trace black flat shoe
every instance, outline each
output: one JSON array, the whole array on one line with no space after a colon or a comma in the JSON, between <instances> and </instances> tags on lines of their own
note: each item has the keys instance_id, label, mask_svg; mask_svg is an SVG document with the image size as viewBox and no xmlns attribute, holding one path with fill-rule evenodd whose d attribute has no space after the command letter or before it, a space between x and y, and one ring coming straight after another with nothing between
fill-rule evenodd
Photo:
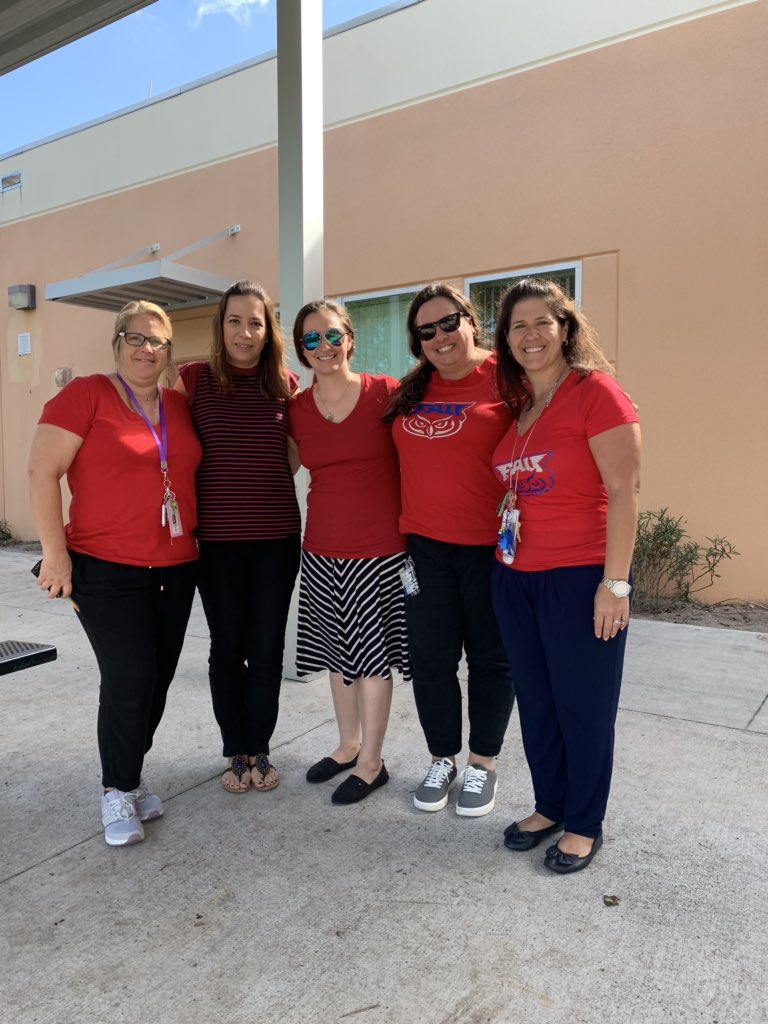
<instances>
[{"instance_id":1,"label":"black flat shoe","mask_svg":"<svg viewBox=\"0 0 768 1024\"><path fill-rule=\"evenodd\" d=\"M332 803L340 805L351 804L365 799L369 794L389 781L389 776L384 763L376 778L370 783L365 782L362 778L352 774L337 787L332 796Z\"/></svg>"},{"instance_id":2,"label":"black flat shoe","mask_svg":"<svg viewBox=\"0 0 768 1024\"><path fill-rule=\"evenodd\" d=\"M522 852L535 848L546 837L563 830L563 822L557 822L540 830L532 831L520 831L517 822L514 822L504 830L504 844L506 848L518 852Z\"/></svg>"},{"instance_id":3,"label":"black flat shoe","mask_svg":"<svg viewBox=\"0 0 768 1024\"><path fill-rule=\"evenodd\" d=\"M356 755L355 758L349 762L341 764L329 757L325 757L310 767L306 774L307 781L314 783L326 782L343 771L356 766L358 758Z\"/></svg>"},{"instance_id":4,"label":"black flat shoe","mask_svg":"<svg viewBox=\"0 0 768 1024\"><path fill-rule=\"evenodd\" d=\"M547 869L559 874L568 874L584 869L589 865L603 843L602 834L594 838L591 851L583 857L562 852L557 845L550 846L546 851L544 864Z\"/></svg>"}]
</instances>

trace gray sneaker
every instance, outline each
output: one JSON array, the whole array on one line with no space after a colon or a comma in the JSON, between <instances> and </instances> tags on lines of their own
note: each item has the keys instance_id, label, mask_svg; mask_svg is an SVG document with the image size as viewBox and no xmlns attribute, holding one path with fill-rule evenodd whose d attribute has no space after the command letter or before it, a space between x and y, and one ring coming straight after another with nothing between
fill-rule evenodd
<instances>
[{"instance_id":1,"label":"gray sneaker","mask_svg":"<svg viewBox=\"0 0 768 1024\"><path fill-rule=\"evenodd\" d=\"M160 797L153 793L149 793L143 778L141 778L139 786L136 790L132 791L135 803L136 812L141 822L145 822L158 819L164 815L164 809Z\"/></svg>"},{"instance_id":2,"label":"gray sneaker","mask_svg":"<svg viewBox=\"0 0 768 1024\"><path fill-rule=\"evenodd\" d=\"M107 791L102 797L101 807L105 841L110 846L131 845L140 842L144 839L144 832L142 824L136 812L135 798L133 793L116 790Z\"/></svg>"},{"instance_id":3,"label":"gray sneaker","mask_svg":"<svg viewBox=\"0 0 768 1024\"><path fill-rule=\"evenodd\" d=\"M462 789L457 802L456 813L461 816L482 816L491 812L494 808L497 785L497 771L488 770L478 765L468 765L462 772Z\"/></svg>"},{"instance_id":4,"label":"gray sneaker","mask_svg":"<svg viewBox=\"0 0 768 1024\"><path fill-rule=\"evenodd\" d=\"M447 805L449 792L457 778L457 769L449 758L444 758L440 760L433 762L424 780L414 794L414 806L421 810L431 812L440 811Z\"/></svg>"}]
</instances>

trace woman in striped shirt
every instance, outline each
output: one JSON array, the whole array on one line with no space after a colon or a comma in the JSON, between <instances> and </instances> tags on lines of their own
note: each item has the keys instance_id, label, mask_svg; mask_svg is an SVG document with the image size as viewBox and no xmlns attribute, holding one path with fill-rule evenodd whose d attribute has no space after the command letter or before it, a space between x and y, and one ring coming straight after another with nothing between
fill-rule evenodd
<instances>
[{"instance_id":1,"label":"woman in striped shirt","mask_svg":"<svg viewBox=\"0 0 768 1024\"><path fill-rule=\"evenodd\" d=\"M223 295L213 321L213 338L210 361L182 365L177 387L188 395L196 428L202 444L203 457L197 478L200 557L199 587L211 637L209 675L214 712L222 734L224 755L229 761L221 781L226 792L243 793L252 787L263 792L279 785L279 775L269 759L269 745L278 715L285 628L300 557L300 515L287 453L288 405L299 379L285 367L284 343L271 300L260 286L249 281L237 281Z\"/></svg>"}]
</instances>

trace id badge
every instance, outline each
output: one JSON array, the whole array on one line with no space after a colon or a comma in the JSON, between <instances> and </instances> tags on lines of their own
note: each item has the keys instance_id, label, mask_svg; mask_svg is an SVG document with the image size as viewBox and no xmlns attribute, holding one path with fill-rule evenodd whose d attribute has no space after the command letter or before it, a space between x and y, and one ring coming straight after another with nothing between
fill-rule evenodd
<instances>
[{"instance_id":1,"label":"id badge","mask_svg":"<svg viewBox=\"0 0 768 1024\"><path fill-rule=\"evenodd\" d=\"M174 499L170 499L165 502L163 508L164 515L163 518L167 521L169 528L171 537L174 538L182 536L184 532L179 511L178 502Z\"/></svg>"},{"instance_id":2,"label":"id badge","mask_svg":"<svg viewBox=\"0 0 768 1024\"><path fill-rule=\"evenodd\" d=\"M420 589L416 575L414 562L410 555L406 557L399 571L399 573L406 599L410 599L420 593Z\"/></svg>"},{"instance_id":3,"label":"id badge","mask_svg":"<svg viewBox=\"0 0 768 1024\"><path fill-rule=\"evenodd\" d=\"M518 543L520 538L520 513L518 508L507 508L503 510L498 545L504 565L510 565L514 562Z\"/></svg>"}]
</instances>

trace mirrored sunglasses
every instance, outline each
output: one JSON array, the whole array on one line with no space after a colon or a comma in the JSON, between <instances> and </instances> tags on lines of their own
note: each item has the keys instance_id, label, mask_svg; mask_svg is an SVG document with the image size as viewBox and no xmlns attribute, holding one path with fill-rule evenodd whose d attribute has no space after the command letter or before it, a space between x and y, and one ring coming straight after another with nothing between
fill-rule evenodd
<instances>
[{"instance_id":1,"label":"mirrored sunglasses","mask_svg":"<svg viewBox=\"0 0 768 1024\"><path fill-rule=\"evenodd\" d=\"M468 314L462 311L459 311L445 316L437 321L419 325L414 328L414 333L420 341L426 341L431 340L435 337L438 326L442 332L448 334L455 332L458 328L462 317L468 317Z\"/></svg>"},{"instance_id":2,"label":"mirrored sunglasses","mask_svg":"<svg viewBox=\"0 0 768 1024\"><path fill-rule=\"evenodd\" d=\"M331 345L335 347L340 347L345 336L346 332L336 328L328 328L323 335L317 331L311 331L301 337L301 344L304 349L311 352L316 350L320 345L323 338Z\"/></svg>"}]
</instances>

